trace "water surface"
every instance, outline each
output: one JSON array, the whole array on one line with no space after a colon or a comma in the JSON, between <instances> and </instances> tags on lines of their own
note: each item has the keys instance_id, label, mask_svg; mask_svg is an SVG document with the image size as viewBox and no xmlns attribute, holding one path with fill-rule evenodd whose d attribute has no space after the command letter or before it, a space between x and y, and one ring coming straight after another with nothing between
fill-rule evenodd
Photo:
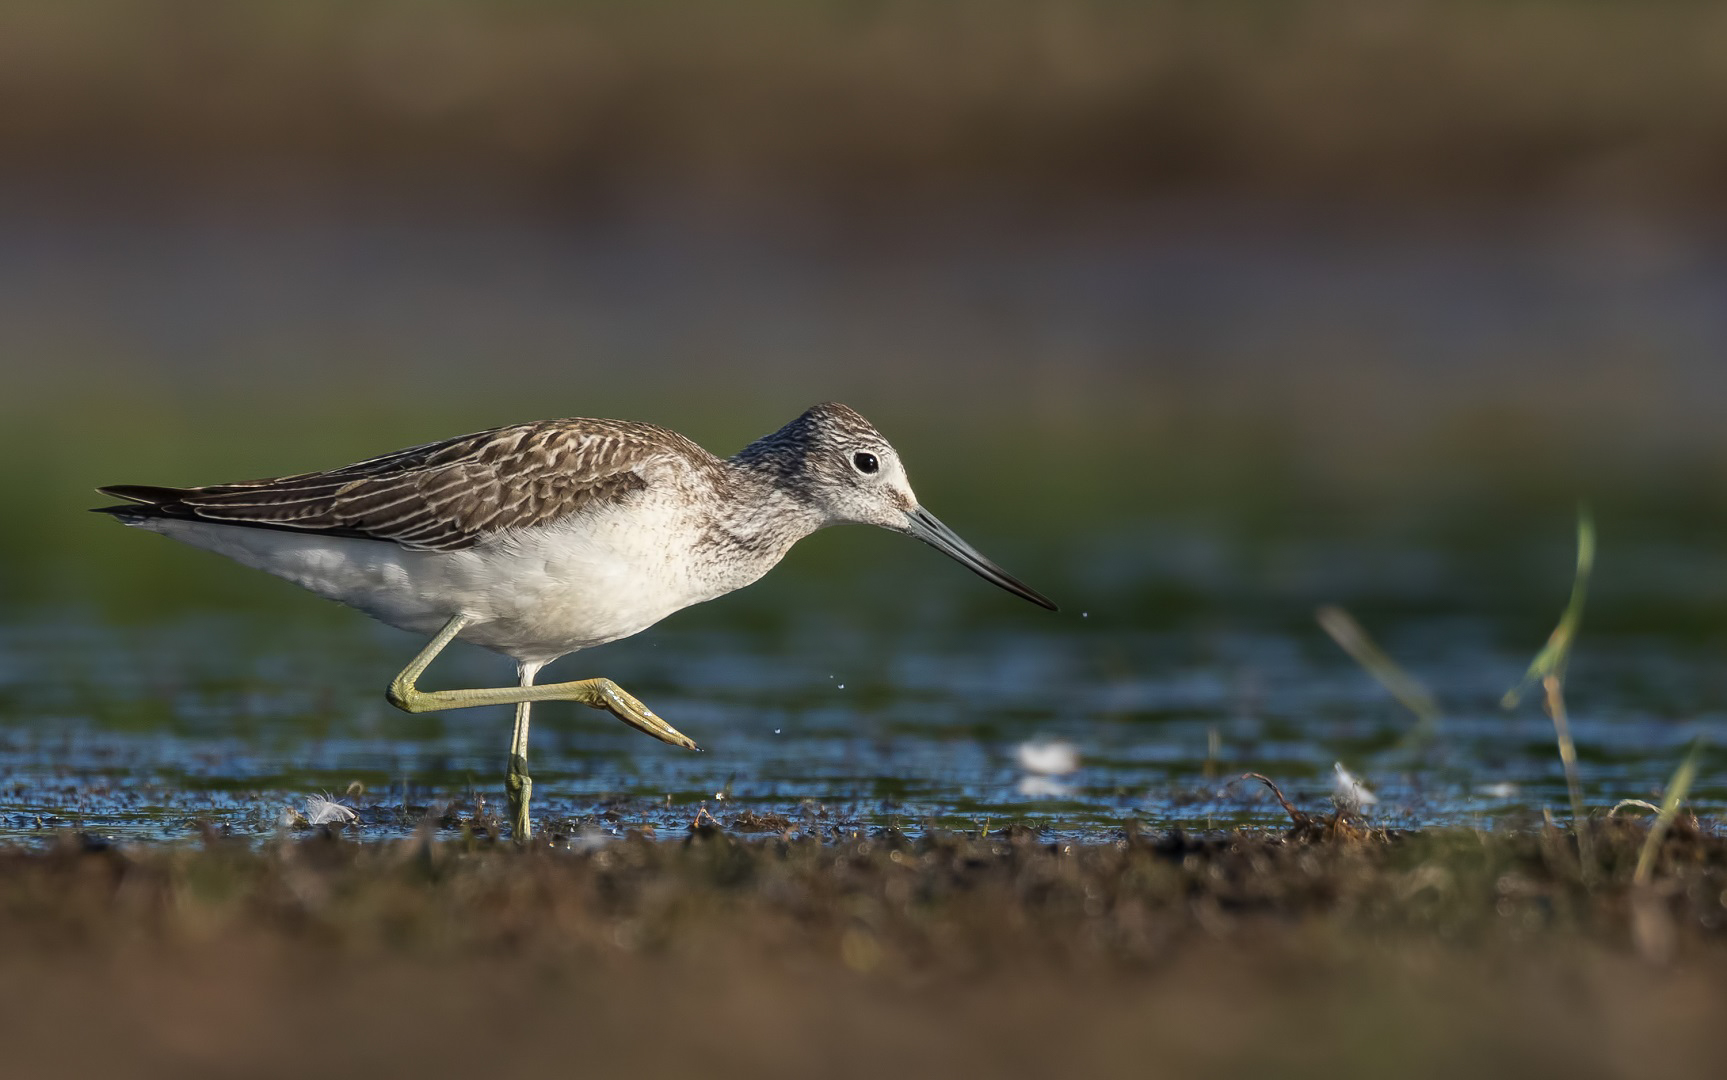
<instances>
[{"instance_id":1,"label":"water surface","mask_svg":"<svg viewBox=\"0 0 1727 1080\"><path fill-rule=\"evenodd\" d=\"M998 592L920 545L861 529L814 536L761 584L549 669L545 677L613 676L706 749L680 753L574 704L537 708L531 761L541 823L678 833L700 814L776 813L806 828L978 828L1021 820L1065 836L1102 837L1130 822L1200 829L1281 823L1283 813L1243 771L1272 775L1306 807L1323 808L1339 760L1379 792L1378 819L1395 824L1527 822L1566 802L1550 724L1533 702L1509 714L1497 704L1551 629L1570 586L1575 498L1594 500L1602 553L1569 689L1586 793L1593 808L1657 792L1694 736L1727 746L1727 486L1721 466L1723 252L1699 229L1633 243L1550 228L1398 229L1393 223L1174 205L1066 231L965 231L946 219L828 237L784 227L704 228L670 214L631 224L236 216L205 221L0 213L0 352L11 390L0 411L0 836L37 840L66 827L149 841L194 836L206 824L261 838L312 792L347 793L372 838L496 808L510 723L501 708L412 717L387 707L381 689L421 643L221 560L84 513L99 482L214 482L328 466L462 430L548 415L623 415L669 423L725 453L819 399L848 398L897 442L930 509L1064 608L1052 615ZM1440 699L1446 718L1425 746L1410 746L1411 719L1314 626L1319 604L1343 604ZM456 648L428 676L427 686L497 685L513 678L505 660ZM1083 760L1076 774L1025 784L1015 749L1040 737L1071 741ZM1708 755L1695 805L1718 813L1727 790Z\"/></svg>"},{"instance_id":2,"label":"water surface","mask_svg":"<svg viewBox=\"0 0 1727 1080\"><path fill-rule=\"evenodd\" d=\"M1531 611L1468 607L1506 557L1383 546L1317 555L1309 543L1256 541L1251 560L1228 534L1180 539L1147 525L1073 551L1044 552L1043 584L1068 606L1052 616L996 591L916 544L822 535L807 545L851 563L852 574L833 574L820 559L798 561L751 590L679 615L635 638L560 661L545 677L613 676L705 747L689 754L642 737L601 713L561 702L536 707L532 755L538 821L568 831L646 827L677 836L699 815L781 814L803 829L974 829L1024 821L1059 837L1102 838L1130 823L1191 829L1279 825L1284 814L1243 771L1269 774L1310 810L1325 808L1336 761L1362 775L1381 798L1373 817L1396 825L1526 823L1567 805L1550 722L1533 703L1509 713L1499 707L1564 598L1564 545L1539 545L1559 557L1529 592ZM411 717L386 705L381 689L419 642L277 584L225 569L238 605L120 619L93 607L10 608L0 626L0 836L41 840L66 827L134 840L177 840L209 826L265 838L311 793L332 792L359 810L365 838L405 835L430 819L453 824L499 806L510 713L496 707ZM1613 627L1609 618L1574 657L1570 690L1585 792L1593 807L1657 793L1693 736L1727 745L1727 677L1715 635ZM1315 627L1309 598L1353 601L1386 648L1433 688L1447 714L1432 739L1412 744L1413 720ZM458 646L424 680L431 686L507 684L507 660ZM1015 760L1022 742L1055 738L1074 744L1082 763L1072 775L1030 779ZM1648 575L1617 584L1609 557L1597 589L1606 611L1662 596ZM1706 768L1694 802L1706 814L1721 811L1727 791ZM1694 578L1674 579L1672 601L1696 602ZM1621 568L1675 552L1616 553ZM270 603L244 603L251 587Z\"/></svg>"}]
</instances>

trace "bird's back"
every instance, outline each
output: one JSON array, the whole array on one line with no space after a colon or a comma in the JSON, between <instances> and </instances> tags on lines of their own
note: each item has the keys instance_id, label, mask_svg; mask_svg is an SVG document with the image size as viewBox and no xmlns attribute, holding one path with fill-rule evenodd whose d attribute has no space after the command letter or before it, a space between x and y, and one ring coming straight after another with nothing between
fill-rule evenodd
<instances>
[{"instance_id":1,"label":"bird's back","mask_svg":"<svg viewBox=\"0 0 1727 1080\"><path fill-rule=\"evenodd\" d=\"M152 519L176 519L388 542L413 550L453 551L471 548L498 534L541 526L630 498L654 483L694 483L722 468L717 459L687 438L654 425L616 420L574 418L513 425L413 447L331 470L234 483L185 488L115 484L98 490L129 503L99 509L135 524Z\"/></svg>"}]
</instances>

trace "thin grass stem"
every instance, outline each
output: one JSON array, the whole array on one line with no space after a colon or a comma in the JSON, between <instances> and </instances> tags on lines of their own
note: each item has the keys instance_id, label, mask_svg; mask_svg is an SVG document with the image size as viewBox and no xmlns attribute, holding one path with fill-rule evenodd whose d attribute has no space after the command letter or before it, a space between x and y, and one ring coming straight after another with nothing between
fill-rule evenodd
<instances>
[{"instance_id":1,"label":"thin grass stem","mask_svg":"<svg viewBox=\"0 0 1727 1080\"><path fill-rule=\"evenodd\" d=\"M1573 825L1577 838L1581 878L1587 884L1593 881L1596 867L1592 838L1587 826L1580 782L1578 775L1576 750L1570 731L1564 700L1562 678L1557 674L1548 674L1542 680L1547 711L1553 721L1559 753L1564 770L1573 817Z\"/></svg>"}]
</instances>

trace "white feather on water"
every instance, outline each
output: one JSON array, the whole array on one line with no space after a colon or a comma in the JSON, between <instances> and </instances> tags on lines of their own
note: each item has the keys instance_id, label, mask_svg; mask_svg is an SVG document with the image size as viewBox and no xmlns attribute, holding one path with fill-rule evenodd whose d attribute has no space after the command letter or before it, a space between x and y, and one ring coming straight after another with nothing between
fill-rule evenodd
<instances>
[{"instance_id":1,"label":"white feather on water","mask_svg":"<svg viewBox=\"0 0 1727 1080\"><path fill-rule=\"evenodd\" d=\"M1024 772L1017 782L1015 790L1021 797L1067 797L1074 794L1076 788L1055 778L1073 773L1079 769L1081 760L1077 747L1072 743L1055 739L1035 739L1020 743L1016 749L1016 762Z\"/></svg>"},{"instance_id":2,"label":"white feather on water","mask_svg":"<svg viewBox=\"0 0 1727 1080\"><path fill-rule=\"evenodd\" d=\"M1346 770L1339 761L1334 764L1336 780L1332 795L1332 801L1338 809L1348 813L1359 813L1366 807L1377 804L1380 800L1365 785L1360 779Z\"/></svg>"},{"instance_id":3,"label":"white feather on water","mask_svg":"<svg viewBox=\"0 0 1727 1080\"><path fill-rule=\"evenodd\" d=\"M307 798L304 815L306 822L311 826L328 825L346 825L358 822L358 815L353 809L339 802L327 795L314 794Z\"/></svg>"},{"instance_id":4,"label":"white feather on water","mask_svg":"<svg viewBox=\"0 0 1727 1080\"><path fill-rule=\"evenodd\" d=\"M1071 743L1062 740L1039 739L1021 743L1016 749L1016 759L1021 769L1028 773L1043 776L1058 776L1071 774L1079 769L1081 760L1078 748Z\"/></svg>"}]
</instances>

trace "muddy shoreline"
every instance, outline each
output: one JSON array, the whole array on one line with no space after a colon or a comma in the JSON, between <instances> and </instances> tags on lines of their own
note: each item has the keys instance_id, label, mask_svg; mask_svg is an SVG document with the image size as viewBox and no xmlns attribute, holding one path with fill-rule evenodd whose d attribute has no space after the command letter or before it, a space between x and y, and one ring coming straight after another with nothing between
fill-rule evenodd
<instances>
[{"instance_id":1,"label":"muddy shoreline","mask_svg":"<svg viewBox=\"0 0 1727 1080\"><path fill-rule=\"evenodd\" d=\"M291 1075L337 1067L448 1072L501 1066L740 1076L765 1071L872 1077L891 1070L1009 1075L1237 1075L1265 1068L1350 1075L1526 1075L1530 1069L1606 1077L1667 1067L1704 1068L1727 1039L1714 1019L1727 1002L1727 844L1714 826L1682 819L1665 841L1649 885L1631 883L1646 829L1634 821L1595 822L1596 872L1587 885L1566 830L1187 834L1138 830L1101 844L1046 843L1022 827L981 835L875 833L830 842L704 826L677 840L575 838L522 851L472 835L360 844L328 830L307 830L260 848L209 835L202 844L119 848L69 835L54 850L0 852L0 1019L18 1076L125 1070L129 1075Z\"/></svg>"}]
</instances>

